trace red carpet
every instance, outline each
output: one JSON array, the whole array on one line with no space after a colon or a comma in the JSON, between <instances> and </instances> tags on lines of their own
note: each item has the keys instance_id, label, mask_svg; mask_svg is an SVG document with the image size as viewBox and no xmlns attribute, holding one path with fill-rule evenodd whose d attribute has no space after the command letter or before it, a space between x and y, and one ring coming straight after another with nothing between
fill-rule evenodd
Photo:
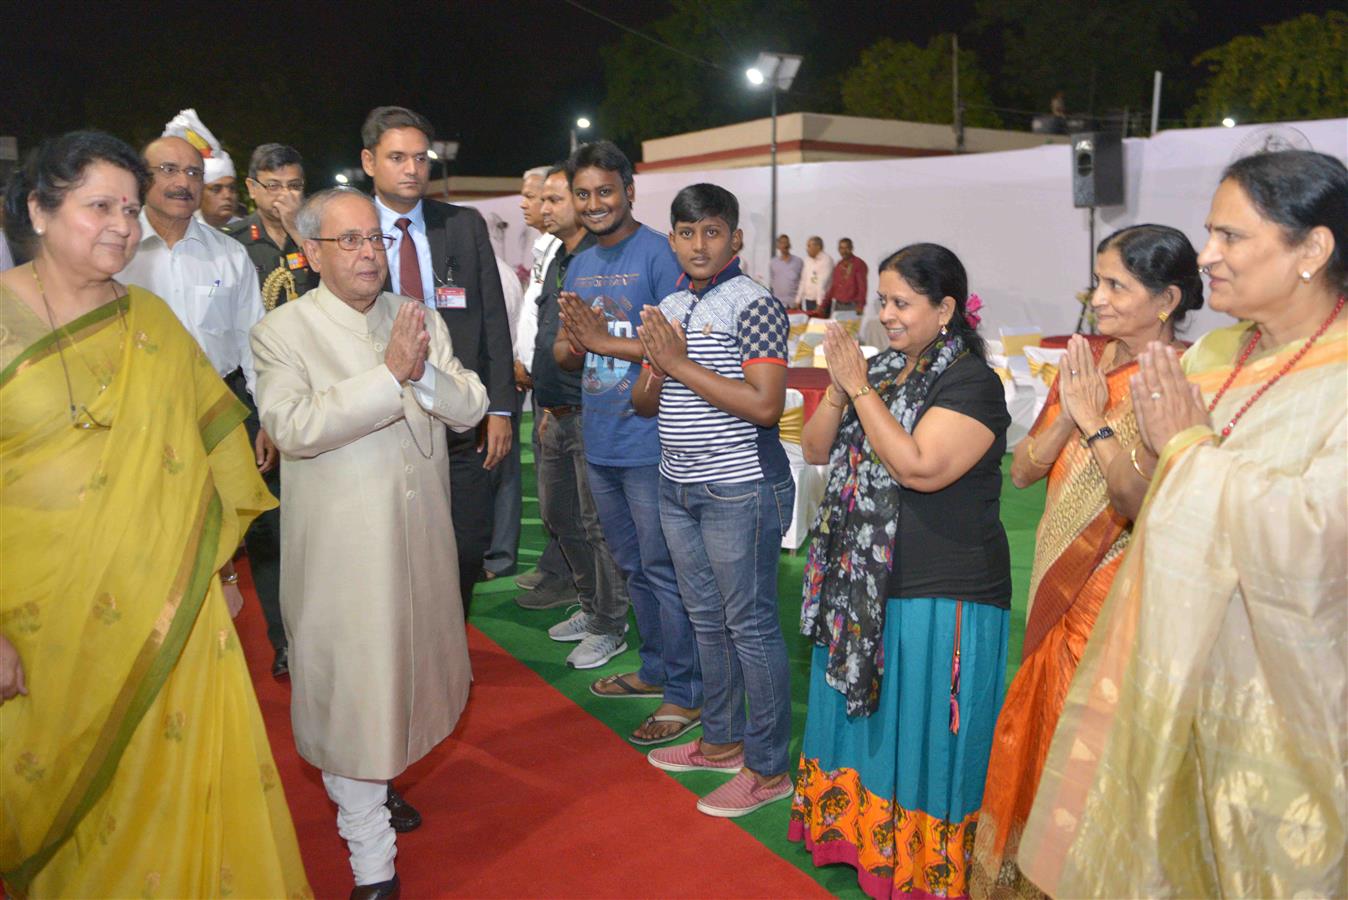
<instances>
[{"instance_id":1,"label":"red carpet","mask_svg":"<svg viewBox=\"0 0 1348 900\"><path fill-rule=\"evenodd\" d=\"M694 794L646 762L643 754L576 706L475 628L468 632L475 681L468 707L452 737L396 781L403 793L424 815L421 829L399 837L398 868L405 898L450 897L605 897L772 898L829 896L815 881L755 841L733 823L697 813ZM249 664L298 835L309 879L318 898L345 898L352 884L345 846L336 833L335 811L323 788L319 772L296 755L289 719L289 685L270 678L271 651L260 612L243 565L239 566L247 602L236 623Z\"/></svg>"}]
</instances>

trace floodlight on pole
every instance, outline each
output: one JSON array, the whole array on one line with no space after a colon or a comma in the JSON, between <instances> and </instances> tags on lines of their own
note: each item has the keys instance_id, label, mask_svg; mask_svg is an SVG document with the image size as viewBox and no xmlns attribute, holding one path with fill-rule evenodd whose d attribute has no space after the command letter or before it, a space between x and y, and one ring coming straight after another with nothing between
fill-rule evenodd
<instances>
[{"instance_id":1,"label":"floodlight on pole","mask_svg":"<svg viewBox=\"0 0 1348 900\"><path fill-rule=\"evenodd\" d=\"M570 129L570 149L573 154L579 145L578 131L588 130L592 124L590 119L585 116L580 116L575 121L574 127Z\"/></svg>"},{"instance_id":2,"label":"floodlight on pole","mask_svg":"<svg viewBox=\"0 0 1348 900\"><path fill-rule=\"evenodd\" d=\"M456 160L460 145L458 141L450 140L435 140L428 149L428 157L441 163L443 167L442 174L446 200L450 195L450 172L451 164Z\"/></svg>"},{"instance_id":3,"label":"floodlight on pole","mask_svg":"<svg viewBox=\"0 0 1348 900\"><path fill-rule=\"evenodd\" d=\"M777 233L777 94L789 90L803 60L799 55L774 52L761 52L752 66L745 73L747 80L754 86L768 85L771 98L771 130L770 147L771 193L770 210L769 257L775 244Z\"/></svg>"}]
</instances>

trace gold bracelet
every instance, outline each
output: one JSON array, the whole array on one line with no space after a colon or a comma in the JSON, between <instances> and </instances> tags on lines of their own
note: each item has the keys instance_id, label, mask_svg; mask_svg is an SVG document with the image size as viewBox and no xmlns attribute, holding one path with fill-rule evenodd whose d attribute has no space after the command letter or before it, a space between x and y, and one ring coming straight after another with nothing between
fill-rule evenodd
<instances>
[{"instance_id":1,"label":"gold bracelet","mask_svg":"<svg viewBox=\"0 0 1348 900\"><path fill-rule=\"evenodd\" d=\"M1033 452L1034 442L1034 437L1027 437L1026 454L1030 462L1037 467L1046 468L1051 468L1052 463L1046 463L1041 461L1036 458Z\"/></svg>"},{"instance_id":2,"label":"gold bracelet","mask_svg":"<svg viewBox=\"0 0 1348 900\"><path fill-rule=\"evenodd\" d=\"M239 580L239 576L237 572L234 572L229 574L221 574L221 580L223 584L236 584Z\"/></svg>"},{"instance_id":3,"label":"gold bracelet","mask_svg":"<svg viewBox=\"0 0 1348 900\"><path fill-rule=\"evenodd\" d=\"M837 409L842 410L846 408L847 404L844 402L837 402L832 399L832 391L833 385L829 383L826 387L824 398L829 405Z\"/></svg>"},{"instance_id":4,"label":"gold bracelet","mask_svg":"<svg viewBox=\"0 0 1348 900\"><path fill-rule=\"evenodd\" d=\"M872 389L868 382L855 393L851 397L854 404L860 397L872 392Z\"/></svg>"},{"instance_id":5,"label":"gold bracelet","mask_svg":"<svg viewBox=\"0 0 1348 900\"><path fill-rule=\"evenodd\" d=\"M1141 478L1146 481L1150 481L1152 477L1143 472L1138 460L1138 452L1141 448L1141 444L1135 444L1129 454L1131 463L1134 469Z\"/></svg>"}]
</instances>

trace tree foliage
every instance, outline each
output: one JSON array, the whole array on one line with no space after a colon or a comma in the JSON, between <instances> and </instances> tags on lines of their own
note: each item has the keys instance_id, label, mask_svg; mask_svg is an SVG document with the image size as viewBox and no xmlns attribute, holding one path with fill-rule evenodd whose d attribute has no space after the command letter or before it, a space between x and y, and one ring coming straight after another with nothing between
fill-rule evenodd
<instances>
[{"instance_id":1,"label":"tree foliage","mask_svg":"<svg viewBox=\"0 0 1348 900\"><path fill-rule=\"evenodd\" d=\"M951 54L953 36L942 34L933 37L925 47L885 38L863 51L857 64L844 74L841 85L843 111L851 115L945 124L953 122ZM1001 124L991 106L986 79L972 50L962 49L959 54L959 78L961 101L966 108L965 125L995 127Z\"/></svg>"},{"instance_id":2,"label":"tree foliage","mask_svg":"<svg viewBox=\"0 0 1348 900\"><path fill-rule=\"evenodd\" d=\"M768 106L765 93L751 90L743 75L760 50L800 52L789 36L810 34L808 12L801 0L674 0L671 14L643 27L643 31L675 50L670 50L631 34L600 50L604 68L606 95L598 111L599 131L607 137L637 141L764 116ZM785 109L811 89L811 73L803 71L792 91L781 98ZM749 34L756 42L752 47L740 43ZM814 110L820 104L812 102L805 104Z\"/></svg>"},{"instance_id":3,"label":"tree foliage","mask_svg":"<svg viewBox=\"0 0 1348 900\"><path fill-rule=\"evenodd\" d=\"M1323 118L1348 115L1348 13L1333 10L1322 16L1307 14L1264 28L1262 36L1240 36L1197 57L1194 64L1210 68L1211 78L1198 90L1197 103L1188 111L1193 124L1215 124L1228 114L1241 121L1269 121Z\"/></svg>"},{"instance_id":4,"label":"tree foliage","mask_svg":"<svg viewBox=\"0 0 1348 900\"><path fill-rule=\"evenodd\" d=\"M1184 58L1172 47L1176 36L1186 32L1195 18L1186 0L1112 0L1108 4L1092 0L978 0L978 31L988 37L1001 39L1002 57L996 71L996 91L1008 103L1030 110L1047 112L1051 96L1064 90L1070 112L1100 112L1124 107L1143 108L1150 103L1154 70L1173 70Z\"/></svg>"}]
</instances>

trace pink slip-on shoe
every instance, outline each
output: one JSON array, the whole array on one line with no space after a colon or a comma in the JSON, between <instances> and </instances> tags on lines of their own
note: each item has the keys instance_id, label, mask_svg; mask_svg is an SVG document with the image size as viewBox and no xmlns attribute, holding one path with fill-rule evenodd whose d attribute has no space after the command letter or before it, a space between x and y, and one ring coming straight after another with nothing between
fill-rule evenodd
<instances>
[{"instance_id":1,"label":"pink slip-on shoe","mask_svg":"<svg viewBox=\"0 0 1348 900\"><path fill-rule=\"evenodd\" d=\"M685 744L653 750L648 754L648 761L654 766L663 770L675 772L698 771L702 770L724 772L728 774L739 772L743 765L744 758L742 750L728 757L713 759L707 757L700 751L700 739Z\"/></svg>"},{"instance_id":2,"label":"pink slip-on shoe","mask_svg":"<svg viewBox=\"0 0 1348 900\"><path fill-rule=\"evenodd\" d=\"M789 777L782 778L776 785L768 787L760 786L752 773L745 770L697 802L698 811L712 816L730 818L746 815L772 803L790 797L794 792L793 780Z\"/></svg>"}]
</instances>

